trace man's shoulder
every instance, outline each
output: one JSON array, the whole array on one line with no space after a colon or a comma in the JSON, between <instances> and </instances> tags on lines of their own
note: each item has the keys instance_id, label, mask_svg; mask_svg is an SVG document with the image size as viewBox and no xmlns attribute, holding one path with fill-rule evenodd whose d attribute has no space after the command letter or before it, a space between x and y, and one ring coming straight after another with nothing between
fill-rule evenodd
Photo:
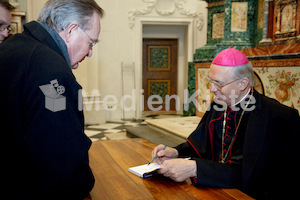
<instances>
[{"instance_id":1,"label":"man's shoulder","mask_svg":"<svg viewBox=\"0 0 300 200\"><path fill-rule=\"evenodd\" d=\"M33 39L22 34L16 34L2 43L0 46L0 51L1 53L0 58L1 56L8 57L13 57L14 55L18 55L18 58L24 57L28 57L28 55L30 55L39 44L38 42Z\"/></svg>"},{"instance_id":2,"label":"man's shoulder","mask_svg":"<svg viewBox=\"0 0 300 200\"><path fill-rule=\"evenodd\" d=\"M32 52L31 56L31 60L35 62L38 62L43 63L48 65L49 64L53 65L54 63L57 67L59 65L63 65L68 67L68 65L64 58L58 53L46 45L41 43L40 44L36 46L35 50Z\"/></svg>"},{"instance_id":3,"label":"man's shoulder","mask_svg":"<svg viewBox=\"0 0 300 200\"><path fill-rule=\"evenodd\" d=\"M68 65L62 56L47 45L41 42L37 39L27 35L23 33L22 34L18 34L14 36L0 46L0 50L3 54L1 55L10 55L5 58L11 61L17 63L25 64L25 62L28 64L33 63L37 64L37 62L50 64L50 62L52 66L55 62L55 66L62 65Z\"/></svg>"},{"instance_id":4,"label":"man's shoulder","mask_svg":"<svg viewBox=\"0 0 300 200\"><path fill-rule=\"evenodd\" d=\"M13 58L13 55L18 55L18 58L23 57L30 58L30 56L34 53L41 51L41 50L46 51L51 54L55 54L60 55L54 51L47 45L43 43L36 38L33 37L25 32L22 32L24 33L14 35L6 41L2 42L4 43L0 45L0 51L2 52L0 56L10 55L11 56L8 56Z\"/></svg>"}]
</instances>

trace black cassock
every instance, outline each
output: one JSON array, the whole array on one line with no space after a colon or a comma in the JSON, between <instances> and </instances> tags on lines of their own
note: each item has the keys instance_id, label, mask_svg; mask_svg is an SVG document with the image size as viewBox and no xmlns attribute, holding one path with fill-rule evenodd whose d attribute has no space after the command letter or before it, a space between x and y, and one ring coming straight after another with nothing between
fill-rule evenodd
<instances>
[{"instance_id":1,"label":"black cassock","mask_svg":"<svg viewBox=\"0 0 300 200\"><path fill-rule=\"evenodd\" d=\"M209 111L206 112L195 131L187 138L187 142L175 147L178 151L180 156L190 156L197 162L197 177L191 178L194 185L201 186L228 188L237 188L249 195L255 198L262 199L270 199L284 195L294 195L293 190L300 172L295 168L297 155L299 155L299 143L300 121L298 111L283 105L274 100L260 94L254 90L254 96L257 103L250 105L256 108L252 111L246 111L243 116L240 126L234 134L243 110L233 111L229 108L227 110L226 123L223 143L222 139L224 115L224 111L216 111L218 105L213 102ZM224 163L220 163L222 156L222 142L223 144L223 157L228 153ZM230 147L231 142L233 142L232 146Z\"/></svg>"}]
</instances>

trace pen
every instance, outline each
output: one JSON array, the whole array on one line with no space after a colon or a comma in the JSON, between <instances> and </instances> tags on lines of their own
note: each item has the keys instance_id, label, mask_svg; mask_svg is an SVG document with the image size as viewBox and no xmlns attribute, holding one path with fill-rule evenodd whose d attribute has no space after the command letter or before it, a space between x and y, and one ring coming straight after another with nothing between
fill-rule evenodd
<instances>
[{"instance_id":1,"label":"pen","mask_svg":"<svg viewBox=\"0 0 300 200\"><path fill-rule=\"evenodd\" d=\"M148 165L152 163L156 158L158 158L157 154L148 164ZM160 150L165 150L166 148L166 146L165 146Z\"/></svg>"}]
</instances>

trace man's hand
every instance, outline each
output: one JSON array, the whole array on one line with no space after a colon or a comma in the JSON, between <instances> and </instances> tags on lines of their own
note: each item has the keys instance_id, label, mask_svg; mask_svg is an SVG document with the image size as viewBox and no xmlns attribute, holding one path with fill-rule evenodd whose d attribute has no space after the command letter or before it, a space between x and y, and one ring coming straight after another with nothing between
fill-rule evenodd
<instances>
[{"instance_id":1,"label":"man's hand","mask_svg":"<svg viewBox=\"0 0 300 200\"><path fill-rule=\"evenodd\" d=\"M178 151L174 148L168 147L167 146L165 150L161 150L164 148L164 145L160 144L161 145L156 146L152 152L152 158L153 158L157 156L159 157L153 161L158 162L156 163L161 164L166 160L176 158L178 157Z\"/></svg>"},{"instance_id":2,"label":"man's hand","mask_svg":"<svg viewBox=\"0 0 300 200\"><path fill-rule=\"evenodd\" d=\"M191 177L195 177L197 176L197 172L196 161L192 160L178 159L173 159L169 160L165 160L161 166L161 169L157 172L163 175L172 179L177 182L182 182Z\"/></svg>"}]
</instances>

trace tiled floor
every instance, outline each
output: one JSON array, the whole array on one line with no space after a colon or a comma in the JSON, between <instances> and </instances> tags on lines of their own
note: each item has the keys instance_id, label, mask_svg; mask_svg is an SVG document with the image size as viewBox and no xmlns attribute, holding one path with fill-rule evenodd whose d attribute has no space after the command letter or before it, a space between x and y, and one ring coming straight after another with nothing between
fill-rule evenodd
<instances>
[{"instance_id":1,"label":"tiled floor","mask_svg":"<svg viewBox=\"0 0 300 200\"><path fill-rule=\"evenodd\" d=\"M86 126L85 129L85 134L93 141L103 140L112 139L122 139L126 138L126 127L134 127L147 126L147 124L144 120L149 119L160 119L164 118L181 117L178 115L161 115L152 114L148 115L145 115L142 120L138 121L135 120L131 121L126 121L108 122L104 124L98 125L94 125Z\"/></svg>"},{"instance_id":2,"label":"tiled floor","mask_svg":"<svg viewBox=\"0 0 300 200\"><path fill-rule=\"evenodd\" d=\"M124 133L125 136L126 134L126 130L125 128L129 126L132 127L142 126L146 126L146 123L142 121L143 122L137 122L131 121L125 122L127 121L124 121L120 122L108 122L104 124L98 125L86 126L85 129L85 134L93 141L103 140L107 140L107 135L109 134Z\"/></svg>"}]
</instances>

